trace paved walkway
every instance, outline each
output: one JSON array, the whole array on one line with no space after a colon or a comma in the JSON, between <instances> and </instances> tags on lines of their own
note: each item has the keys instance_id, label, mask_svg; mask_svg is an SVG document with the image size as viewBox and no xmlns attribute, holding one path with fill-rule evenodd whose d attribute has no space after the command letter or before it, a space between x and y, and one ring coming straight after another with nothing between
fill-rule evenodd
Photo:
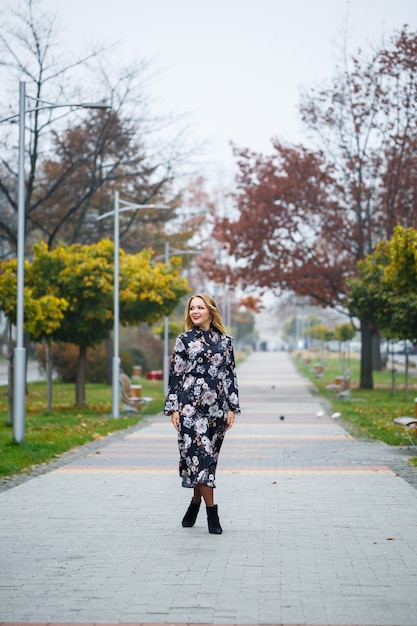
<instances>
[{"instance_id":1,"label":"paved walkway","mask_svg":"<svg viewBox=\"0 0 417 626\"><path fill-rule=\"evenodd\" d=\"M417 490L397 474L396 468L406 467L407 450L392 449L382 444L356 441L324 412L320 400L309 393L307 382L297 374L286 352L252 354L239 370L243 414L226 438L219 463L216 495L224 531L222 536L209 535L203 511L193 529L183 529L180 523L191 493L181 488L177 472L176 435L170 423L161 416L150 418L145 425L95 450L89 448L64 465L0 494L0 623L141 624L268 624L417 626Z\"/></svg>"}]
</instances>

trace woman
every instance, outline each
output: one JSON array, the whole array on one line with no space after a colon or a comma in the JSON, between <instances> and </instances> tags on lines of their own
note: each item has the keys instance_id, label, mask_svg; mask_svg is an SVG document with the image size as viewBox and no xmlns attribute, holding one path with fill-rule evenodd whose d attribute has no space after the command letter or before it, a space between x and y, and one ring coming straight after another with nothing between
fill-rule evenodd
<instances>
[{"instance_id":1,"label":"woman","mask_svg":"<svg viewBox=\"0 0 417 626\"><path fill-rule=\"evenodd\" d=\"M185 332L177 337L171 362L168 393L165 404L165 414L171 416L171 421L178 433L178 442L180 455L179 470L183 486L194 489L193 497L182 522L183 527L193 527L199 511L202 497L206 503L208 526L209 533L222 534L222 529L219 520L217 506L214 502L215 475L219 452L226 432L233 426L235 415L240 413L233 347L231 339L226 333L219 310L214 300L209 294L193 294L188 303L185 315Z\"/></svg>"}]
</instances>

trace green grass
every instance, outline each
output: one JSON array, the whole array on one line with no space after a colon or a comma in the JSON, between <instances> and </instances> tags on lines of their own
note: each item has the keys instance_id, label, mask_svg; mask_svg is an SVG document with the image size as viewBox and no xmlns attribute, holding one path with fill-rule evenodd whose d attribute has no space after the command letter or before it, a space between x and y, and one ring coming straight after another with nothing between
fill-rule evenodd
<instances>
[{"instance_id":1,"label":"green grass","mask_svg":"<svg viewBox=\"0 0 417 626\"><path fill-rule=\"evenodd\" d=\"M394 418L403 415L415 416L414 399L417 395L417 372L413 371L409 378L408 391L408 400L405 399L405 373L398 370L396 377L396 393L392 394L392 372L388 370L381 372L374 372L374 390L363 390L359 389L360 364L358 358L352 358L344 364L351 369L351 389L350 398L345 400L335 398L334 393L326 389L326 385L334 382L336 376L342 374L343 369L337 355L304 353L300 357L295 355L294 360L300 372L312 382L320 395L328 401L333 412L340 412L343 420L352 434L358 437L380 440L390 445L409 445L409 441L402 428L395 426L393 422ZM322 378L315 378L312 366L320 361L324 366L324 374ZM307 358L311 359L309 363L305 362Z\"/></svg>"},{"instance_id":2,"label":"green grass","mask_svg":"<svg viewBox=\"0 0 417 626\"><path fill-rule=\"evenodd\" d=\"M46 382L28 383L28 391L26 402L25 436L23 444L17 444L13 439L13 429L8 423L8 415L7 386L0 387L0 478L31 470L34 466L48 462L74 448L101 438L116 431L125 429L136 424L142 419L139 413L128 417L122 415L119 420L112 417L112 387L104 384L86 384L87 405L81 409L75 408L75 388L73 384L53 383L52 402L52 411L47 413ZM144 409L148 415L159 413L163 407L163 381L141 380L143 396L152 396L155 400Z\"/></svg>"}]
</instances>

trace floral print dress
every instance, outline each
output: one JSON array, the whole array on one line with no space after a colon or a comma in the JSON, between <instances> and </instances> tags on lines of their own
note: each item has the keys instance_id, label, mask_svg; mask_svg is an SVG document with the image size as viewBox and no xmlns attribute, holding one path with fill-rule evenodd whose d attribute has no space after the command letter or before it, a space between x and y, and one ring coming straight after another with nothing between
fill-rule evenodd
<instances>
[{"instance_id":1,"label":"floral print dress","mask_svg":"<svg viewBox=\"0 0 417 626\"><path fill-rule=\"evenodd\" d=\"M178 336L176 340L170 368L169 385L164 411L167 416L178 410L180 417L180 429L178 433L178 442L180 455L179 470L183 487L192 488L197 483L211 487L216 487L215 475L219 452L225 435L226 420L228 411L240 413L234 355L231 338L212 327L207 330L196 327Z\"/></svg>"}]
</instances>

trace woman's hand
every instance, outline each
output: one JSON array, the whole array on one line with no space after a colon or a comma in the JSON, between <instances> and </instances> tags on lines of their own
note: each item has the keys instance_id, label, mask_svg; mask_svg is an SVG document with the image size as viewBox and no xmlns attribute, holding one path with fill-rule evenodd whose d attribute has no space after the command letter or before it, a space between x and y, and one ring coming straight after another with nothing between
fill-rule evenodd
<instances>
[{"instance_id":1,"label":"woman's hand","mask_svg":"<svg viewBox=\"0 0 417 626\"><path fill-rule=\"evenodd\" d=\"M235 418L235 414L233 411L229 411L227 415L226 422L226 428L224 429L229 430L233 426Z\"/></svg>"},{"instance_id":2,"label":"woman's hand","mask_svg":"<svg viewBox=\"0 0 417 626\"><path fill-rule=\"evenodd\" d=\"M173 412L171 415L171 421L174 427L178 432L180 428L180 420L179 413L177 412Z\"/></svg>"}]
</instances>

